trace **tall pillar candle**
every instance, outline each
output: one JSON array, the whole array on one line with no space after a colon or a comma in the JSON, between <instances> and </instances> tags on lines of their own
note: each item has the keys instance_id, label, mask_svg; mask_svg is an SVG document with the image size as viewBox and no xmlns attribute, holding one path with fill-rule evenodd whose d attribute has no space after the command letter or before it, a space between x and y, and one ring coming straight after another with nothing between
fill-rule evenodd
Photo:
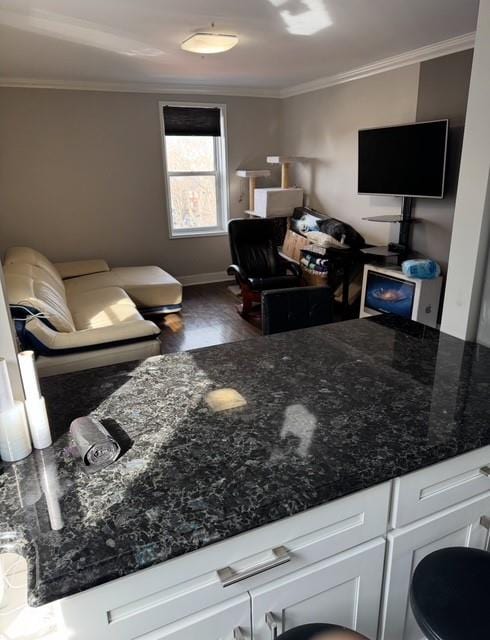
<instances>
[{"instance_id":1,"label":"tall pillar candle","mask_svg":"<svg viewBox=\"0 0 490 640\"><path fill-rule=\"evenodd\" d=\"M29 400L39 399L41 395L34 357L34 351L23 351L18 354L18 358L21 374L22 382L26 398Z\"/></svg>"},{"instance_id":2,"label":"tall pillar candle","mask_svg":"<svg viewBox=\"0 0 490 640\"><path fill-rule=\"evenodd\" d=\"M21 374L22 382L26 398L25 405L33 444L36 449L42 449L51 445L52 440L44 397L41 394L35 363L33 351L24 351L18 354L18 358Z\"/></svg>"},{"instance_id":3,"label":"tall pillar candle","mask_svg":"<svg viewBox=\"0 0 490 640\"><path fill-rule=\"evenodd\" d=\"M14 400L13 396L9 377L8 373L7 362L5 358L0 358L0 412L11 410L14 405Z\"/></svg>"},{"instance_id":4,"label":"tall pillar candle","mask_svg":"<svg viewBox=\"0 0 490 640\"><path fill-rule=\"evenodd\" d=\"M8 462L12 462L23 459L31 453L32 449L23 403L15 401L13 396L5 358L0 358L0 455L1 459Z\"/></svg>"}]
</instances>

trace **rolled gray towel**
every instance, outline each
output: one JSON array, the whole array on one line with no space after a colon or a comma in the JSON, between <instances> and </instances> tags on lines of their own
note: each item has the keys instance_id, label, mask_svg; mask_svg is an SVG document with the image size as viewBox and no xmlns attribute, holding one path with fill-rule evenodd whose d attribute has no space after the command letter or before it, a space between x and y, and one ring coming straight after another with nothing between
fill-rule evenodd
<instances>
[{"instance_id":1,"label":"rolled gray towel","mask_svg":"<svg viewBox=\"0 0 490 640\"><path fill-rule=\"evenodd\" d=\"M120 446L98 420L89 416L84 416L74 420L70 426L70 433L74 441L77 446L83 461L86 466L101 468L110 464L116 460L120 453Z\"/></svg>"}]
</instances>

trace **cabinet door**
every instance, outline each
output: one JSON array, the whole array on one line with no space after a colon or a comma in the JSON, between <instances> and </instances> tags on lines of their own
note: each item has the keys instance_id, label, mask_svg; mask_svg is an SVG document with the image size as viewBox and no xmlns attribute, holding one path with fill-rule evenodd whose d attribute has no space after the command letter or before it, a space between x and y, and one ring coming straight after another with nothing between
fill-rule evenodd
<instances>
[{"instance_id":1,"label":"cabinet door","mask_svg":"<svg viewBox=\"0 0 490 640\"><path fill-rule=\"evenodd\" d=\"M338 624L357 630L370 638L375 638L377 633L382 582L385 540L380 538L373 541L283 577L264 586L251 591L253 636L255 640L270 640L280 633L302 624L317 622ZM275 631L270 627L276 625Z\"/></svg>"},{"instance_id":2,"label":"cabinet door","mask_svg":"<svg viewBox=\"0 0 490 640\"><path fill-rule=\"evenodd\" d=\"M188 617L145 634L136 636L133 640L189 640L193 639L206 640L247 640L251 639L250 626L250 599L248 593Z\"/></svg>"},{"instance_id":3,"label":"cabinet door","mask_svg":"<svg viewBox=\"0 0 490 640\"><path fill-rule=\"evenodd\" d=\"M487 531L480 523L481 516L490 514L490 498L488 492L479 497L408 526L388 534L388 549L381 640L422 640L424 636L416 624L410 605L409 598L411 578L417 564L428 554L438 549L455 546L483 548L486 542Z\"/></svg>"}]
</instances>

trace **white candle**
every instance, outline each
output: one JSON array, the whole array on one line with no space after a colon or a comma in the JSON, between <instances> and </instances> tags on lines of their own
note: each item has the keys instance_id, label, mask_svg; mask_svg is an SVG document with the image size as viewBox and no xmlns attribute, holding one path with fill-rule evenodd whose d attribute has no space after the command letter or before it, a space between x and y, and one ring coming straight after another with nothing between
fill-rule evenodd
<instances>
[{"instance_id":1,"label":"white candle","mask_svg":"<svg viewBox=\"0 0 490 640\"><path fill-rule=\"evenodd\" d=\"M28 401L34 400L38 400L41 396L38 378L35 363L33 351L23 351L18 354L18 358L25 395Z\"/></svg>"},{"instance_id":2,"label":"white candle","mask_svg":"<svg viewBox=\"0 0 490 640\"><path fill-rule=\"evenodd\" d=\"M1 357L0 360L0 412L8 411L14 407L14 400L13 396L9 377L8 373L7 362L5 358Z\"/></svg>"},{"instance_id":3,"label":"white candle","mask_svg":"<svg viewBox=\"0 0 490 640\"><path fill-rule=\"evenodd\" d=\"M16 401L11 409L0 412L0 456L4 461L13 462L24 458L31 453L32 449L25 412L24 404Z\"/></svg>"},{"instance_id":4,"label":"white candle","mask_svg":"<svg viewBox=\"0 0 490 640\"><path fill-rule=\"evenodd\" d=\"M25 403L31 437L34 448L39 449L43 449L50 446L52 444L52 440L44 397L42 397L31 399L27 399Z\"/></svg>"}]
</instances>

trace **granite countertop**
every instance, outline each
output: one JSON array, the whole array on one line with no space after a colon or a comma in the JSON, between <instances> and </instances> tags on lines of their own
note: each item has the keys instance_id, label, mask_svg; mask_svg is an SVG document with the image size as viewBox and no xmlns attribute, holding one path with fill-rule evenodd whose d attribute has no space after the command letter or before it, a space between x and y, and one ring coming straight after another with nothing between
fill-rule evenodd
<instances>
[{"instance_id":1,"label":"granite countertop","mask_svg":"<svg viewBox=\"0 0 490 640\"><path fill-rule=\"evenodd\" d=\"M56 438L55 445L16 464L2 466L0 478L0 547L17 549L29 559L29 604L40 605L78 592L226 538L490 443L490 349L461 341L415 323L384 317L353 321L159 357L46 379L42 385ZM87 474L72 454L67 429L74 417L91 413L100 418L129 448L115 464L97 473ZM209 391L229 387L239 392L247 402L243 407L214 413L206 402Z\"/></svg>"}]
</instances>

